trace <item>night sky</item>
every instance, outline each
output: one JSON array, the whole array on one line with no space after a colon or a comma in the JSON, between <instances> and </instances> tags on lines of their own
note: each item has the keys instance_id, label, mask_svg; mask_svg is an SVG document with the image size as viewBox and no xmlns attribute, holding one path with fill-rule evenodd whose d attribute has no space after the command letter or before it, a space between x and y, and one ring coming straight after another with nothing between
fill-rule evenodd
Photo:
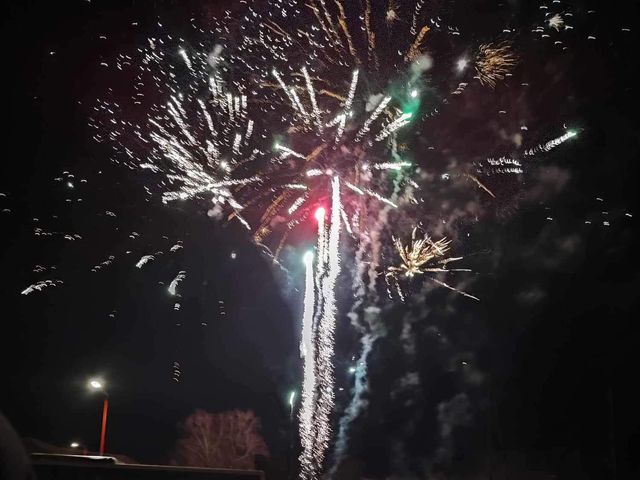
<instances>
[{"instance_id":1,"label":"night sky","mask_svg":"<svg viewBox=\"0 0 640 480\"><path fill-rule=\"evenodd\" d=\"M3 377L0 393L0 407L21 435L61 446L78 439L97 450L100 400L85 390L87 377L100 374L108 383L111 400L107 449L146 463L166 463L178 434L177 423L197 408L214 412L236 408L253 409L260 418L275 472L285 464L289 429L288 391L299 388L301 372L298 350L302 265L288 272L273 267L237 225L215 223L197 201L167 206L145 192L140 174L110 161L110 147L94 143L87 119L91 104L114 80L99 64L126 46L144 39L147 27L161 17L189 18L189 9L202 13L196 1L72 1L64 2L22 1L3 7L3 145L0 208L3 319L0 334ZM468 264L477 274L471 286L479 304L439 289L422 289L406 304L388 302L380 314L388 330L371 354L369 407L353 425L350 448L355 470L372 478L422 471L445 447L448 461L462 471L483 463L489 455L519 458L528 466L570 478L613 478L613 458L619 479L637 475L640 440L637 386L637 300L638 294L637 201L639 139L637 65L638 6L622 10L596 3L599 40L574 44L561 67L525 50L521 68L537 69L552 80L540 103L527 105L541 129L571 119L580 129L579 138L551 155L548 169L537 170L517 203L476 229ZM345 317L337 331L337 412L347 403L352 378L347 371L360 346ZM442 437L436 417L438 405L464 391L470 417L451 420L456 432L449 445ZM497 2L470 1L466 30L484 31ZM187 271L179 313L165 288L179 270ZM529 25L539 6L508 2L516 24ZM39 278L60 278L64 284L25 296L19 293ZM81 235L75 240L33 234L38 229ZM143 254L165 251L142 270L134 266ZM435 330L445 332L451 344L444 349L432 336ZM90 269L114 254L113 264L96 273ZM419 374L419 385L400 382L409 371ZM32 272L36 265L57 267L42 277ZM180 240L184 248L170 255L169 248ZM583 12L592 7L578 2L573 11ZM222 10L211 1L208 14ZM483 381L459 381L477 375ZM632 32L619 33L623 24Z\"/></svg>"}]
</instances>

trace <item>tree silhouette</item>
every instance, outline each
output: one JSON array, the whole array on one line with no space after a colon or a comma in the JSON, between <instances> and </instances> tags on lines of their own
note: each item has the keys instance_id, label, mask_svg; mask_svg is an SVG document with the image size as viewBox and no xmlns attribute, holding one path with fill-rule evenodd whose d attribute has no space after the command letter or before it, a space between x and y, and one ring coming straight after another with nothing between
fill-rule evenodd
<instances>
[{"instance_id":1,"label":"tree silhouette","mask_svg":"<svg viewBox=\"0 0 640 480\"><path fill-rule=\"evenodd\" d=\"M177 441L171 463L177 465L200 467L219 468L254 469L256 456L270 456L266 443L259 433L260 422L253 411L245 411L236 410L219 413L211 413L201 410L197 410L187 418L181 426L182 437Z\"/></svg>"}]
</instances>

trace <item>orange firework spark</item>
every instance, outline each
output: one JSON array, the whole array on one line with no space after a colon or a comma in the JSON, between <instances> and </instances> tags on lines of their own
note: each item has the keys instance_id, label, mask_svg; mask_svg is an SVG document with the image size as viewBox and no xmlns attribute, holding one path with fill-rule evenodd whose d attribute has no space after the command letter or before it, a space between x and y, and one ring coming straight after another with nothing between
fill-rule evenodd
<instances>
[{"instance_id":1,"label":"orange firework spark","mask_svg":"<svg viewBox=\"0 0 640 480\"><path fill-rule=\"evenodd\" d=\"M518 60L517 56L512 50L511 44L508 41L496 44L484 44L480 46L476 59L475 66L478 77L482 85L487 85L494 88L498 82L504 79L515 66Z\"/></svg>"}]
</instances>

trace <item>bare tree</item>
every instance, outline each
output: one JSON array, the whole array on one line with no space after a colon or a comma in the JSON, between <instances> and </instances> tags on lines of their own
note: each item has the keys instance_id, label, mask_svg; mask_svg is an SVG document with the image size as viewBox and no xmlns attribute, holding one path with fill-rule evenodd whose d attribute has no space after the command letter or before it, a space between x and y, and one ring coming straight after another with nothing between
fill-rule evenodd
<instances>
[{"instance_id":1,"label":"bare tree","mask_svg":"<svg viewBox=\"0 0 640 480\"><path fill-rule=\"evenodd\" d=\"M269 453L266 443L259 433L260 422L253 411L245 411L236 410L219 413L209 413L202 410L197 410L187 418L181 426L183 435L177 442L171 464L178 465L218 468L255 469L255 457L259 455L268 457Z\"/></svg>"}]
</instances>

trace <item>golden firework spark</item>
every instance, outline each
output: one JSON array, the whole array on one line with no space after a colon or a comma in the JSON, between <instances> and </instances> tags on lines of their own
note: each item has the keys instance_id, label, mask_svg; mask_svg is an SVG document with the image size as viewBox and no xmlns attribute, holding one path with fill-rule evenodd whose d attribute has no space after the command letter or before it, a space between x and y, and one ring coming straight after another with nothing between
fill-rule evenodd
<instances>
[{"instance_id":1,"label":"golden firework spark","mask_svg":"<svg viewBox=\"0 0 640 480\"><path fill-rule=\"evenodd\" d=\"M424 39L426 35L430 30L429 25L424 25L416 36L414 41L405 56L405 60L409 62L415 60L420 53L422 44Z\"/></svg>"},{"instance_id":2,"label":"golden firework spark","mask_svg":"<svg viewBox=\"0 0 640 480\"><path fill-rule=\"evenodd\" d=\"M451 240L444 238L434 241L427 235L417 239L417 228L413 228L411 242L405 246L400 239L394 237L393 242L401 261L399 265L388 267L385 277L388 285L392 281L401 300L404 300L404 295L400 286L399 277L410 279L418 275L423 275L429 273L436 273L460 271L471 271L467 269L450 269L446 267L448 263L462 259L462 257L450 257L446 255L450 249ZM431 281L472 299L479 300L478 298L449 285L435 278L427 277Z\"/></svg>"},{"instance_id":3,"label":"golden firework spark","mask_svg":"<svg viewBox=\"0 0 640 480\"><path fill-rule=\"evenodd\" d=\"M460 259L458 258L442 258L448 252L451 241L444 238L434 242L428 236L424 236L424 238L416 239L417 228L413 228L411 244L405 246L399 238L393 238L395 248L401 259L400 267L390 266L387 275L396 275L400 274L410 278L416 275L424 273L428 271L445 271L435 265L438 265Z\"/></svg>"},{"instance_id":4,"label":"golden firework spark","mask_svg":"<svg viewBox=\"0 0 640 480\"><path fill-rule=\"evenodd\" d=\"M351 34L349 30L344 7L339 0L335 0L335 3L338 9L339 13L338 22L340 26L347 41L348 48L356 63L359 66L362 62L358 56L352 40Z\"/></svg>"},{"instance_id":5,"label":"golden firework spark","mask_svg":"<svg viewBox=\"0 0 640 480\"><path fill-rule=\"evenodd\" d=\"M476 59L475 66L478 77L482 85L487 85L494 88L498 82L504 79L517 63L518 57L512 50L511 44L508 41L496 44L492 43L480 45Z\"/></svg>"},{"instance_id":6,"label":"golden firework spark","mask_svg":"<svg viewBox=\"0 0 640 480\"><path fill-rule=\"evenodd\" d=\"M395 21L399 20L399 17L397 11L397 6L395 0L389 0L388 3L385 15L386 22L390 24Z\"/></svg>"}]
</instances>

